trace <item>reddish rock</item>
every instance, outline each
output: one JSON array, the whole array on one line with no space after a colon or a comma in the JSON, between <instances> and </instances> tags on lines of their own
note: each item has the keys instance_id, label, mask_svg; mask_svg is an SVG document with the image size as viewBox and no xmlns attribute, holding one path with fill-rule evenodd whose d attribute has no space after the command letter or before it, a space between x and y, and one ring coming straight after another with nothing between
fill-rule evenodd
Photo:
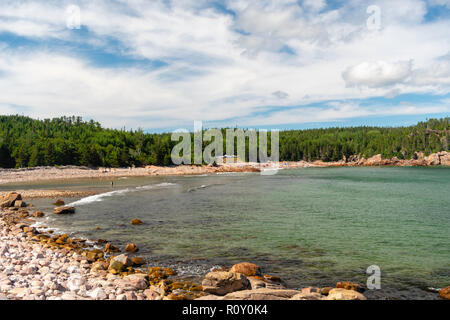
<instances>
[{"instance_id":1,"label":"reddish rock","mask_svg":"<svg viewBox=\"0 0 450 320\"><path fill-rule=\"evenodd\" d=\"M308 288L303 288L301 289L301 293L304 294L319 293L320 295L321 291L319 288L311 287L306 287Z\"/></svg>"},{"instance_id":2,"label":"reddish rock","mask_svg":"<svg viewBox=\"0 0 450 320\"><path fill-rule=\"evenodd\" d=\"M114 246L110 243L106 243L104 250L104 252L109 253L120 252L120 250L116 247Z\"/></svg>"},{"instance_id":3,"label":"reddish rock","mask_svg":"<svg viewBox=\"0 0 450 320\"><path fill-rule=\"evenodd\" d=\"M336 288L331 290L326 298L326 300L368 300L365 296L358 292L354 290L348 290L340 288Z\"/></svg>"},{"instance_id":4,"label":"reddish rock","mask_svg":"<svg viewBox=\"0 0 450 320\"><path fill-rule=\"evenodd\" d=\"M56 207L53 212L56 214L74 214L75 212L75 208L73 207L67 206L63 206L65 207Z\"/></svg>"},{"instance_id":5,"label":"reddish rock","mask_svg":"<svg viewBox=\"0 0 450 320\"><path fill-rule=\"evenodd\" d=\"M450 286L445 288L444 288L439 291L439 294L442 299L450 300Z\"/></svg>"},{"instance_id":6,"label":"reddish rock","mask_svg":"<svg viewBox=\"0 0 450 320\"><path fill-rule=\"evenodd\" d=\"M38 211L34 213L33 216L39 218L44 216L46 214L42 213L44 212Z\"/></svg>"},{"instance_id":7,"label":"reddish rock","mask_svg":"<svg viewBox=\"0 0 450 320\"><path fill-rule=\"evenodd\" d=\"M65 202L63 200L59 199L55 201L54 205L57 206L64 206L65 204Z\"/></svg>"},{"instance_id":8,"label":"reddish rock","mask_svg":"<svg viewBox=\"0 0 450 320\"><path fill-rule=\"evenodd\" d=\"M323 295L327 296L332 289L335 289L332 287L325 287L321 289L320 292Z\"/></svg>"},{"instance_id":9,"label":"reddish rock","mask_svg":"<svg viewBox=\"0 0 450 320\"><path fill-rule=\"evenodd\" d=\"M135 218L137 219L133 219L129 222L133 225L141 225L145 223L139 219Z\"/></svg>"},{"instance_id":10,"label":"reddish rock","mask_svg":"<svg viewBox=\"0 0 450 320\"><path fill-rule=\"evenodd\" d=\"M9 207L14 207L16 201L18 201L22 200L22 196L19 194L15 192L11 192L0 200L0 207L4 208Z\"/></svg>"},{"instance_id":11,"label":"reddish rock","mask_svg":"<svg viewBox=\"0 0 450 320\"><path fill-rule=\"evenodd\" d=\"M339 288L349 290L353 290L362 293L365 291L365 288L357 283L347 282L349 281L345 281L343 282L338 282L336 286L336 288Z\"/></svg>"},{"instance_id":12,"label":"reddish rock","mask_svg":"<svg viewBox=\"0 0 450 320\"><path fill-rule=\"evenodd\" d=\"M247 278L243 274L239 273L229 272L224 272L220 271L218 272L211 272L206 275L202 283L203 290L208 293L218 295L223 295L240 290L244 290L249 288L250 284Z\"/></svg>"},{"instance_id":13,"label":"reddish rock","mask_svg":"<svg viewBox=\"0 0 450 320\"><path fill-rule=\"evenodd\" d=\"M248 276L257 276L261 275L261 271L260 267L255 264L245 262L237 264L235 264L230 270L230 272L240 273L245 275Z\"/></svg>"},{"instance_id":14,"label":"reddish rock","mask_svg":"<svg viewBox=\"0 0 450 320\"><path fill-rule=\"evenodd\" d=\"M135 252L136 252L140 249L133 243L128 243L125 248L125 251L134 253Z\"/></svg>"},{"instance_id":15,"label":"reddish rock","mask_svg":"<svg viewBox=\"0 0 450 320\"><path fill-rule=\"evenodd\" d=\"M133 265L136 266L141 266L145 264L146 262L144 258L140 257L133 257L132 260Z\"/></svg>"}]
</instances>

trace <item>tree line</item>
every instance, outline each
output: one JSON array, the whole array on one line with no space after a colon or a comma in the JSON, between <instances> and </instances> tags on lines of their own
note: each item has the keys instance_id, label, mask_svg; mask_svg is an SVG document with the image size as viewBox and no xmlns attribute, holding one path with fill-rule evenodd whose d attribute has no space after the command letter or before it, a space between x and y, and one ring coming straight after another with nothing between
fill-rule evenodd
<instances>
[{"instance_id":1,"label":"tree line","mask_svg":"<svg viewBox=\"0 0 450 320\"><path fill-rule=\"evenodd\" d=\"M73 165L95 167L122 167L152 165L172 166L171 150L179 141L172 141L170 133L147 133L142 130L120 130L103 128L97 121L83 121L81 117L67 117L39 120L17 115L0 116L0 168L14 168L44 166ZM280 131L280 161L316 161L314 160L337 161L355 155L359 155L367 158L380 153L385 158L396 157L400 159L414 158L416 152L421 151L426 155L449 149L450 118L433 119L406 127L367 127L333 128Z\"/></svg>"}]
</instances>

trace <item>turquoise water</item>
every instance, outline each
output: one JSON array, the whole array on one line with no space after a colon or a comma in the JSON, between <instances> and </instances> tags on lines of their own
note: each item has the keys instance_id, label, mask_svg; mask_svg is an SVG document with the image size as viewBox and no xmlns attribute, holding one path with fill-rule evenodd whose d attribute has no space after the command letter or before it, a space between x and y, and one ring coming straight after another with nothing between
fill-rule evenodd
<instances>
[{"instance_id":1,"label":"turquoise water","mask_svg":"<svg viewBox=\"0 0 450 320\"><path fill-rule=\"evenodd\" d=\"M82 180L65 183L54 182L36 185L1 186L0 189L29 188L91 189L111 193L75 202L77 213L72 216L49 216L42 222L64 232L69 232L93 239L102 238L123 245L129 241L135 242L141 249L140 255L146 256L152 264L173 266L187 276L202 276L214 265L231 265L236 262L247 261L259 264L265 273L279 275L292 287L335 285L337 281L349 280L365 283L368 276L364 273L369 265L378 265L381 270L381 290L371 290L365 293L371 298L402 299L406 298L431 299L437 296L433 289L450 285L450 168L306 168L291 170L284 170L273 176L262 176L258 174L232 174L203 176L134 178L116 180L115 188L111 189L107 180ZM51 199L31 201L39 208L51 210ZM146 223L141 226L131 226L128 221L138 217ZM80 199L65 199L68 204Z\"/></svg>"}]
</instances>

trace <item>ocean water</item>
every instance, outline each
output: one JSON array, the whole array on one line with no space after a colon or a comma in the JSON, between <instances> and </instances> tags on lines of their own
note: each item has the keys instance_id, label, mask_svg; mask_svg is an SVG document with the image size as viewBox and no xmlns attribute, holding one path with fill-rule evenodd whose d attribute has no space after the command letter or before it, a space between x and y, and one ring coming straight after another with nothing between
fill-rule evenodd
<instances>
[{"instance_id":1,"label":"ocean water","mask_svg":"<svg viewBox=\"0 0 450 320\"><path fill-rule=\"evenodd\" d=\"M115 186L111 189L109 180L83 180L0 186L0 190L33 188L84 189L95 190L101 193L92 197L63 199L76 207L76 214L69 216L48 215L38 222L63 232L92 239L106 239L121 246L134 241L140 248L139 255L147 258L150 264L175 267L184 276L200 279L214 265L231 265L245 260L260 265L266 274L278 275L292 288L310 286L334 286L337 281L357 281L364 284L367 280L366 269L372 265L380 266L381 274L381 289L365 291L367 296L374 299L437 299L436 289L450 285L450 168L384 168L311 168L282 170L276 175L268 176L252 173L170 177L128 178L115 180ZM39 209L50 212L53 207L49 198L30 201ZM132 226L129 222L133 217L145 221L144 225Z\"/></svg>"}]
</instances>

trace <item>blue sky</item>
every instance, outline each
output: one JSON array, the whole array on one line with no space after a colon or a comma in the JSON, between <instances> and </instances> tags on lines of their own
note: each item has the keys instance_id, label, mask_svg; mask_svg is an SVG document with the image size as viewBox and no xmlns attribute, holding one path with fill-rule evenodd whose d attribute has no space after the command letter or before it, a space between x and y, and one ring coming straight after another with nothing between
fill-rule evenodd
<instances>
[{"instance_id":1,"label":"blue sky","mask_svg":"<svg viewBox=\"0 0 450 320\"><path fill-rule=\"evenodd\" d=\"M411 124L428 118L450 116L450 0L346 1L304 0L261 1L238 0L136 1L107 0L89 1L8 1L0 2L0 114L22 114L38 118L79 115L86 119L94 119L109 127L141 128L156 132L193 127L193 121L203 120L207 126L229 126L288 129L362 125L398 126ZM367 11L371 4L379 15Z\"/></svg>"}]
</instances>

